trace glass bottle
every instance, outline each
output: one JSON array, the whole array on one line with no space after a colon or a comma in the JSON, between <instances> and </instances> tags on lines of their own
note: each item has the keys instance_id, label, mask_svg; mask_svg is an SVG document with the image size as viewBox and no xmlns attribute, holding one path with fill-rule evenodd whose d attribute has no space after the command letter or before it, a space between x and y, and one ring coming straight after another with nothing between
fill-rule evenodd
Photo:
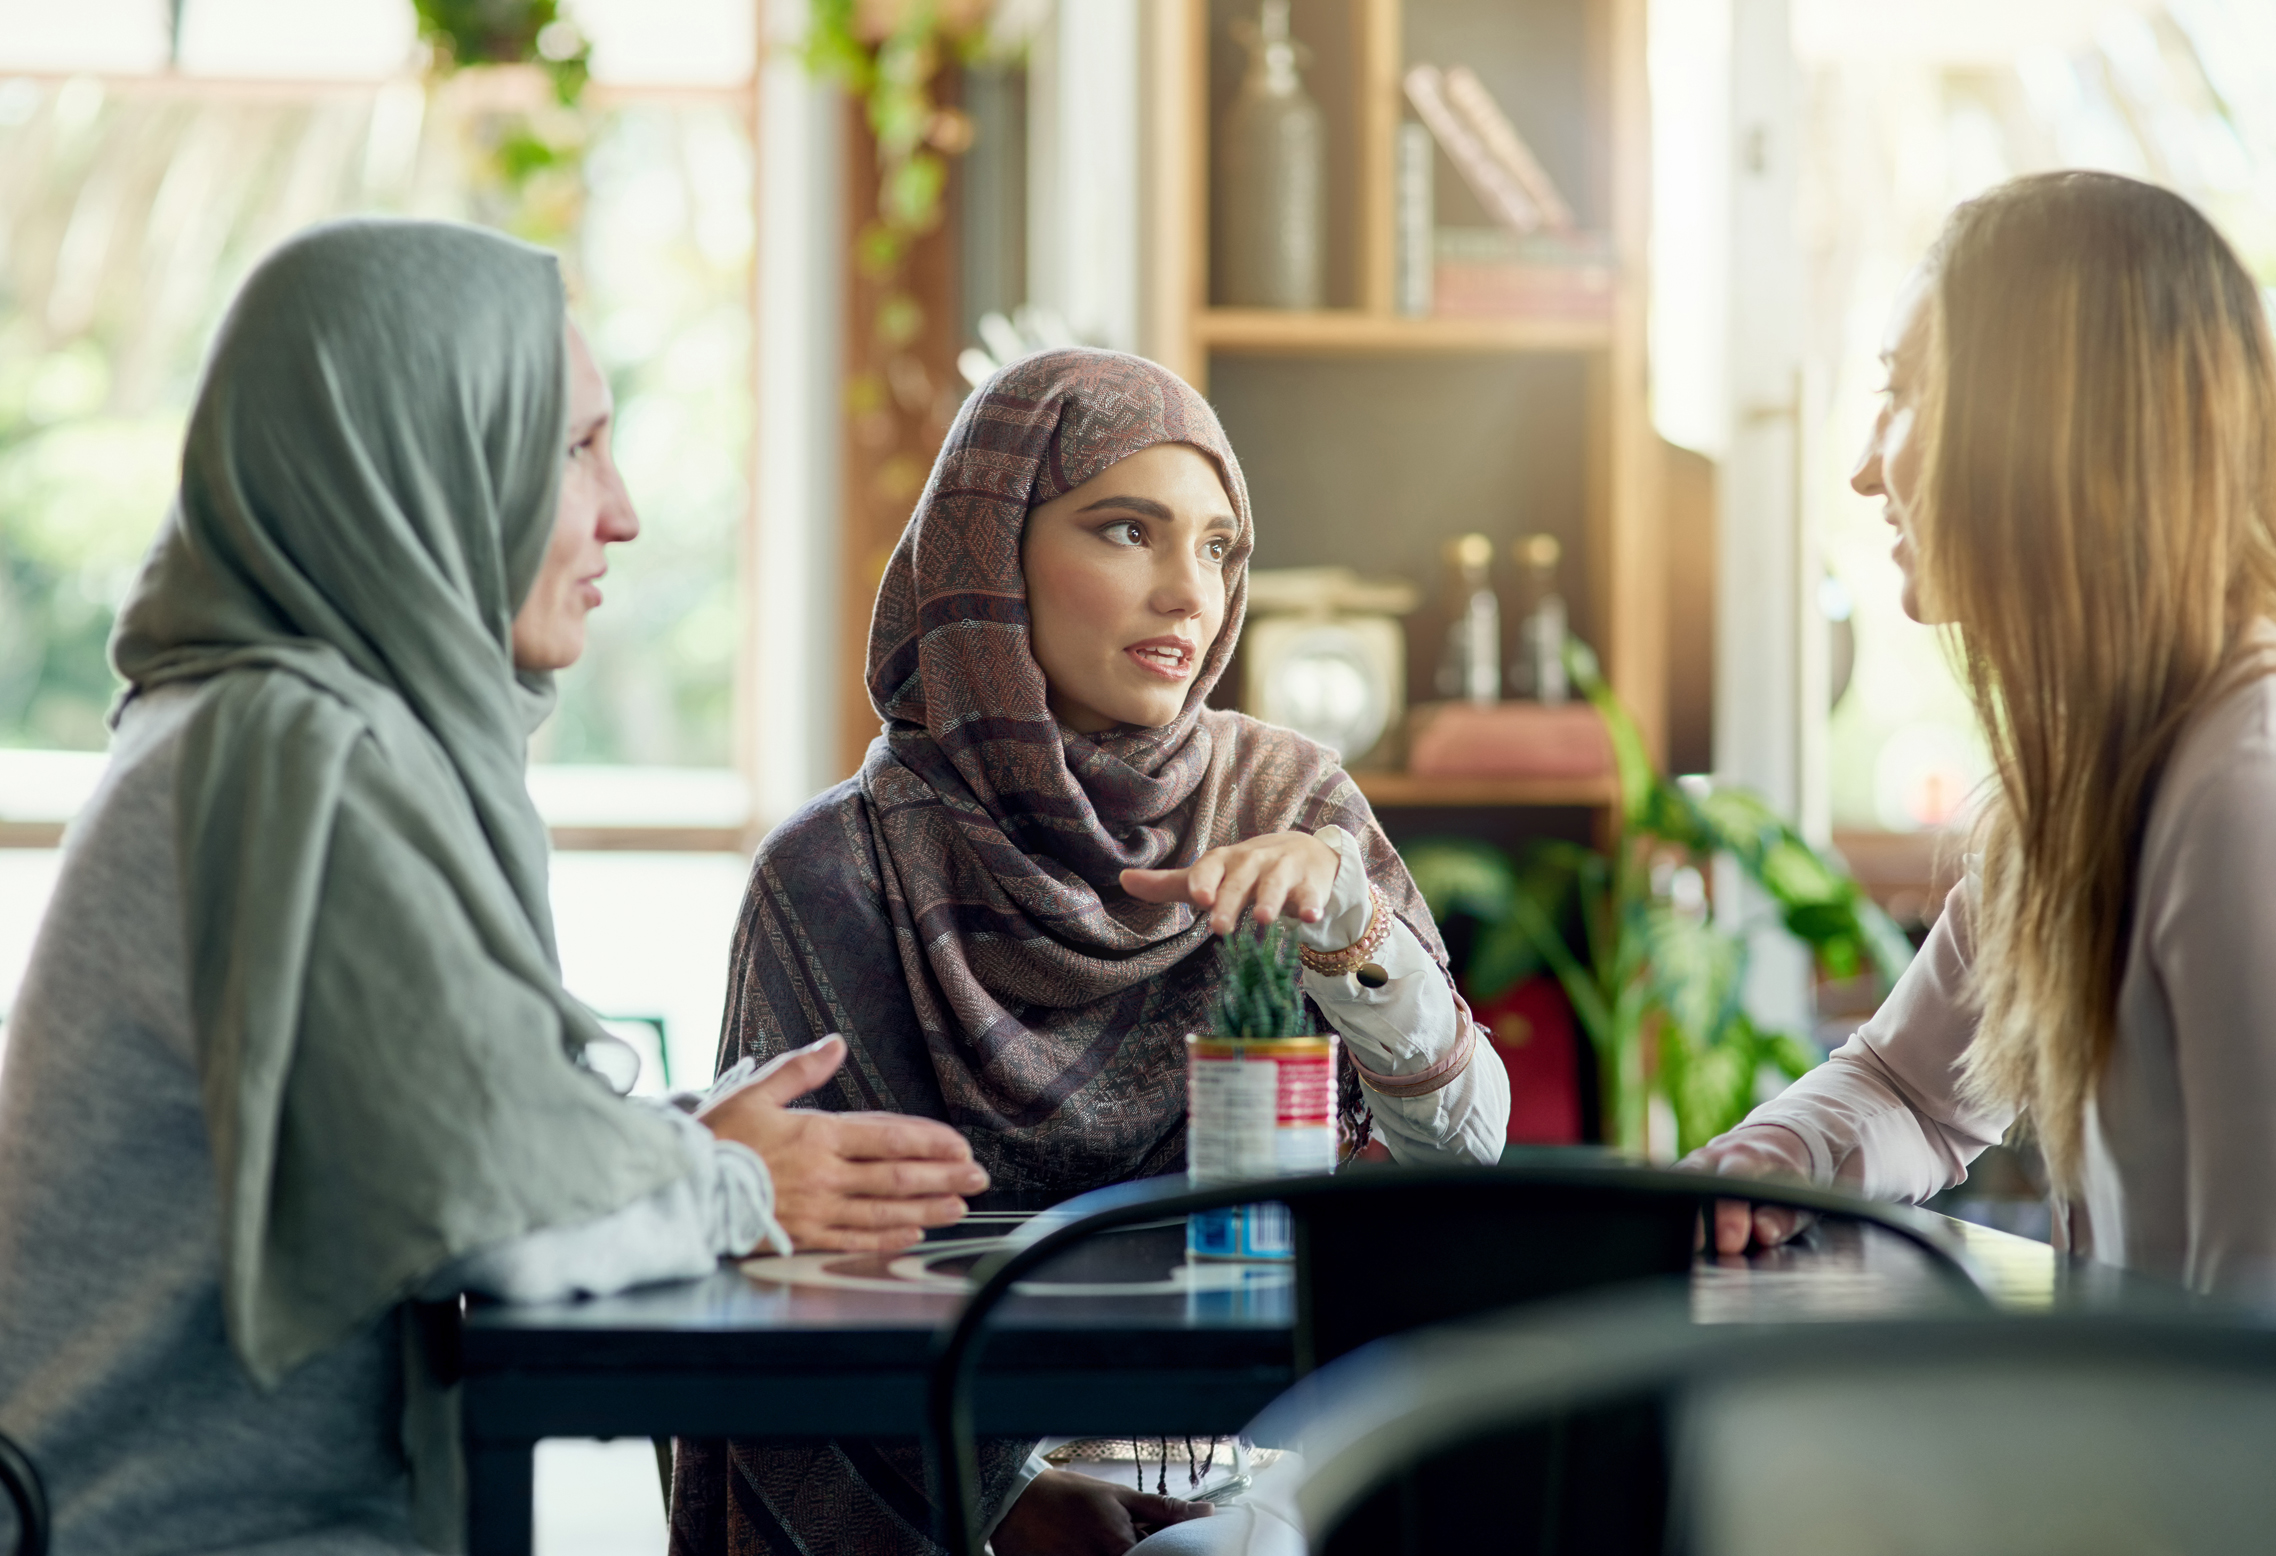
<instances>
[{"instance_id":1,"label":"glass bottle","mask_svg":"<svg viewBox=\"0 0 2276 1556\"><path fill-rule=\"evenodd\" d=\"M1444 550L1448 561L1460 576L1458 603L1452 615L1436 683L1441 695L1487 706L1499 700L1501 691L1500 652L1501 639L1499 602L1491 585L1490 572L1494 547L1488 536L1472 533L1451 539Z\"/></svg>"},{"instance_id":2,"label":"glass bottle","mask_svg":"<svg viewBox=\"0 0 2276 1556\"><path fill-rule=\"evenodd\" d=\"M1290 0L1263 0L1260 23L1235 22L1232 34L1250 51L1249 67L1241 89L1219 125L1218 220L1221 296L1228 305L1313 310L1325 302L1325 124L1318 105L1305 93L1297 70L1301 48L1290 31Z\"/></svg>"},{"instance_id":3,"label":"glass bottle","mask_svg":"<svg viewBox=\"0 0 2276 1556\"><path fill-rule=\"evenodd\" d=\"M1511 667L1512 692L1547 705L1561 705L1569 700L1569 683L1563 653L1569 627L1567 607L1557 586L1557 570L1561 557L1561 544L1553 534L1541 533L1520 537L1513 545L1513 556L1519 568L1524 615L1519 626L1516 658Z\"/></svg>"}]
</instances>

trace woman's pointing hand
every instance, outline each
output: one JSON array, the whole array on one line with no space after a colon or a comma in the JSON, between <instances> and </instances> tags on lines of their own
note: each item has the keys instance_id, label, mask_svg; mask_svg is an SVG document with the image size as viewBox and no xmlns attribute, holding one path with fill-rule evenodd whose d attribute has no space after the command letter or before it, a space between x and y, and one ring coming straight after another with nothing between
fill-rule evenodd
<instances>
[{"instance_id":1,"label":"woman's pointing hand","mask_svg":"<svg viewBox=\"0 0 2276 1556\"><path fill-rule=\"evenodd\" d=\"M1209 927L1219 935L1231 931L1245 906L1251 906L1256 924L1268 925L1285 915L1306 923L1317 923L1328 904L1342 858L1332 846L1308 833L1288 831L1268 834L1204 853L1192 866L1181 870L1132 869L1121 872L1120 883L1130 895L1146 902L1186 902L1209 911Z\"/></svg>"}]
</instances>

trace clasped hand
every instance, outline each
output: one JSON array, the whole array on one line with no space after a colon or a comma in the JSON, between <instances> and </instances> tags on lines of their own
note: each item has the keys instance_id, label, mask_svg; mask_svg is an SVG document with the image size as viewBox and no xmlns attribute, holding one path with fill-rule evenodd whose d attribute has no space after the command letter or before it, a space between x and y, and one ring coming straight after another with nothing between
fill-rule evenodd
<instances>
[{"instance_id":1,"label":"clasped hand","mask_svg":"<svg viewBox=\"0 0 2276 1556\"><path fill-rule=\"evenodd\" d=\"M954 1224L967 1213L964 1197L987 1189L989 1179L961 1135L938 1121L885 1113L839 1113L787 1105L828 1081L846 1057L846 1042L834 1034L773 1060L747 1083L708 1105L696 1117L716 1136L746 1145L765 1161L773 1182L775 1218L800 1249L879 1251L901 1249L922 1240L924 1228Z\"/></svg>"},{"instance_id":2,"label":"clasped hand","mask_svg":"<svg viewBox=\"0 0 2276 1556\"><path fill-rule=\"evenodd\" d=\"M1209 910L1208 921L1213 933L1228 933L1248 905L1258 926L1269 925L1285 914L1307 924L1318 922L1326 910L1341 861L1335 849L1311 834L1284 830L1206 852L1189 867L1180 870L1132 869L1121 871L1120 884L1130 895L1146 902L1184 902Z\"/></svg>"}]
</instances>

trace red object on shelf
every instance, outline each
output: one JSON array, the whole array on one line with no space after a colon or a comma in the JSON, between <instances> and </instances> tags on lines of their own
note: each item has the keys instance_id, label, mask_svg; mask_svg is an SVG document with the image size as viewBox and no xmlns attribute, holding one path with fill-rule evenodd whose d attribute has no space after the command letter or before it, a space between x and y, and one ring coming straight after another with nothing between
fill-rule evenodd
<instances>
[{"instance_id":1,"label":"red object on shelf","mask_svg":"<svg viewBox=\"0 0 2276 1556\"><path fill-rule=\"evenodd\" d=\"M1589 704L1578 702L1553 706L1512 701L1488 704L1445 702L1417 709L1410 719L1408 771L1417 776L1452 778L1587 778L1610 774L1614 766L1612 747L1600 717Z\"/></svg>"},{"instance_id":2,"label":"red object on shelf","mask_svg":"<svg viewBox=\"0 0 2276 1556\"><path fill-rule=\"evenodd\" d=\"M1561 1145L1582 1143L1579 1064L1583 1062L1582 1046L1569 1002L1555 979L1542 974L1519 982L1492 1001L1474 1008L1474 1018L1492 1031L1492 1044L1507 1070L1512 1101L1506 1139L1513 1144Z\"/></svg>"},{"instance_id":3,"label":"red object on shelf","mask_svg":"<svg viewBox=\"0 0 2276 1556\"><path fill-rule=\"evenodd\" d=\"M1568 320L1609 320L1612 310L1615 277L1608 266L1528 264L1439 260L1434 267L1433 313L1441 317L1485 319L1538 317Z\"/></svg>"}]
</instances>

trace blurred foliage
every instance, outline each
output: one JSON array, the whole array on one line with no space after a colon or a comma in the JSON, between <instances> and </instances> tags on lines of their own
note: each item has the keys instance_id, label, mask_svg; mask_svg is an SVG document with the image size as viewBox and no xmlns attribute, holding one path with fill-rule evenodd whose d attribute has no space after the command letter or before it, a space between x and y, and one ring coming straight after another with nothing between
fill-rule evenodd
<instances>
[{"instance_id":1,"label":"blurred foliage","mask_svg":"<svg viewBox=\"0 0 2276 1556\"><path fill-rule=\"evenodd\" d=\"M905 263L910 242L940 225L948 158L970 147L973 126L967 115L936 103L933 84L947 57L971 54L988 44L990 7L986 0L811 0L805 58L812 73L838 83L861 102L876 143L879 180L876 216L864 226L856 242L856 261L873 280L891 276ZM906 341L919 326L910 313L918 305L904 293L891 293L879 313L878 330Z\"/></svg>"},{"instance_id":2,"label":"blurred foliage","mask_svg":"<svg viewBox=\"0 0 2276 1556\"><path fill-rule=\"evenodd\" d=\"M461 119L465 167L477 219L530 241L561 250L572 265L587 192L582 170L594 127L583 106L592 46L553 0L414 0L420 38L429 45L429 80L438 88L461 70L534 66L552 83L552 101L526 105L495 101Z\"/></svg>"},{"instance_id":3,"label":"blurred foliage","mask_svg":"<svg viewBox=\"0 0 2276 1556\"><path fill-rule=\"evenodd\" d=\"M413 0L420 38L429 45L433 70L443 74L467 66L534 63L546 72L563 107L577 107L589 78L591 46L572 22L562 16L556 0Z\"/></svg>"},{"instance_id":4,"label":"blurred foliage","mask_svg":"<svg viewBox=\"0 0 2276 1556\"><path fill-rule=\"evenodd\" d=\"M854 305L870 307L869 339L845 386L845 408L857 439L871 457L868 499L900 512L920 489L957 396L944 398L918 354L927 315L911 284L912 248L941 225L949 160L970 148L976 131L970 115L937 100L938 77L947 64L1017 51L1017 37L998 30L1005 13L993 0L809 0L805 60L813 75L836 82L859 102L874 140L877 183L875 210L854 238L851 256L857 277L868 290Z\"/></svg>"},{"instance_id":5,"label":"blurred foliage","mask_svg":"<svg viewBox=\"0 0 2276 1556\"><path fill-rule=\"evenodd\" d=\"M268 249L306 224L357 210L483 219L496 214L468 160L466 120L487 112L482 95L400 81L296 100L272 94L112 95L90 81L0 81L0 740L0 745L101 750L104 712L115 690L104 653L115 611L176 489L183 424L206 346L242 276ZM733 104L631 104L595 120L579 177L579 220L561 239L583 282L571 302L618 397L617 456L645 524L641 540L613 550L606 608L594 614L586 659L562 677L562 705L532 746L557 760L723 766L731 763L731 680L738 629L737 536L748 502L751 146Z\"/></svg>"},{"instance_id":6,"label":"blurred foliage","mask_svg":"<svg viewBox=\"0 0 2276 1556\"><path fill-rule=\"evenodd\" d=\"M1783 926L1808 946L1826 975L1845 979L1871 969L1890 987L1910 960L1910 945L1839 864L1811 847L1759 795L1693 780L1672 784L1654 769L1631 716L1603 680L1591 652L1575 640L1566 654L1573 678L1602 717L1612 741L1621 791L1618 832L1607 854L1562 841L1537 841L1517 860L1484 843L1454 839L1420 840L1401 851L1437 920L1466 915L1478 925L1463 979L1472 999L1491 1001L1518 981L1545 971L1557 978L1589 1039L1598 1066L1606 1139L1633 1154L1645 1150L1648 1096L1665 1096L1677 1120L1678 1151L1688 1151L1737 1123L1753 1104L1757 1074L1766 1065L1792 1079L1816 1061L1799 1036L1760 1029L1743 1008L1747 926L1719 927L1709 917L1703 871L1724 854L1774 902Z\"/></svg>"}]
</instances>

